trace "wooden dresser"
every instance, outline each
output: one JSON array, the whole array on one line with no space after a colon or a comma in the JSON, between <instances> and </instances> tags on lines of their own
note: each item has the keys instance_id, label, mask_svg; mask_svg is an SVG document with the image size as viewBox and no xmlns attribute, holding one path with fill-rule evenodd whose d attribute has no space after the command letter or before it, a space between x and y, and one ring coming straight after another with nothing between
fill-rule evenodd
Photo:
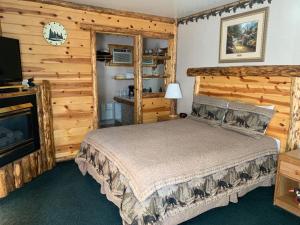
<instances>
[{"instance_id":1,"label":"wooden dresser","mask_svg":"<svg viewBox=\"0 0 300 225\"><path fill-rule=\"evenodd\" d=\"M289 191L295 188L300 188L300 150L295 150L289 152L283 153L279 155L276 183L274 199L274 204L300 217L300 204L296 200L296 194Z\"/></svg>"}]
</instances>

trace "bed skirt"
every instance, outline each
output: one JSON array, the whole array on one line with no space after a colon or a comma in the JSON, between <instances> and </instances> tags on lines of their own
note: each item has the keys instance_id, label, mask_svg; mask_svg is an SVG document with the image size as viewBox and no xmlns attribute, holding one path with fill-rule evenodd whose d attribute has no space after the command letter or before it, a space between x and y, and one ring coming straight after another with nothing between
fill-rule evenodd
<instances>
[{"instance_id":1,"label":"bed skirt","mask_svg":"<svg viewBox=\"0 0 300 225\"><path fill-rule=\"evenodd\" d=\"M181 223L190 219L202 213L214 208L228 205L230 202L237 203L239 198L255 188L262 186L271 186L274 182L276 167L277 155L270 155L259 158L219 173L199 179L192 180L189 182L169 186L155 192L143 202L139 202L135 197L126 178L119 171L110 160L109 160L98 151L90 151L93 147L83 144L79 153L75 160L84 176L88 172L101 186L101 193L106 195L107 199L111 201L119 207L123 225L173 225Z\"/></svg>"}]
</instances>

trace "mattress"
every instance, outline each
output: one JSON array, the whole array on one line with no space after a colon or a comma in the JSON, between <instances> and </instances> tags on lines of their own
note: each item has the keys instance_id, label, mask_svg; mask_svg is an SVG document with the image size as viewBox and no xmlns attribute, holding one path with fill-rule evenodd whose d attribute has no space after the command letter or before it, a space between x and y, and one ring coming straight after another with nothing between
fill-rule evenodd
<instances>
[{"instance_id":1,"label":"mattress","mask_svg":"<svg viewBox=\"0 0 300 225\"><path fill-rule=\"evenodd\" d=\"M124 224L177 224L212 208L228 204L229 201L237 202L237 197L258 186L271 184L276 170L277 149L276 143L272 138L265 136L257 139L218 127L214 127L204 122L187 119L180 119L158 123L111 128L92 131L86 137L81 146L81 150L75 160L83 174L87 172L93 176L101 185L101 191L120 208L120 213Z\"/></svg>"}]
</instances>

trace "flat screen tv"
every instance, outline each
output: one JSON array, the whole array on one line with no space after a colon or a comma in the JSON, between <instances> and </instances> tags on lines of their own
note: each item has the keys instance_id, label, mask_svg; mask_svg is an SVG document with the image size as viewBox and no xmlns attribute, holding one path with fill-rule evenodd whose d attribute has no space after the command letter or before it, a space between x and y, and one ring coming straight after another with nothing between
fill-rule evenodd
<instances>
[{"instance_id":1,"label":"flat screen tv","mask_svg":"<svg viewBox=\"0 0 300 225\"><path fill-rule=\"evenodd\" d=\"M0 37L0 83L5 83L22 81L22 71L21 62L20 51L19 40L10 38L2 37Z\"/></svg>"}]
</instances>

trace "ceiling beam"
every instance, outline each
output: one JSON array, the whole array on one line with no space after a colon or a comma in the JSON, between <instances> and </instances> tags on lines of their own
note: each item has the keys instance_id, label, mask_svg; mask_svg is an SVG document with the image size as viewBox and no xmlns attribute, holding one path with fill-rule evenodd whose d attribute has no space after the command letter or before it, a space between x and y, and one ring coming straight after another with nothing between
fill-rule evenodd
<instances>
[{"instance_id":1,"label":"ceiling beam","mask_svg":"<svg viewBox=\"0 0 300 225\"><path fill-rule=\"evenodd\" d=\"M245 66L223 67L212 67L192 68L188 68L187 73L188 76L193 76L191 77L198 76L234 76L238 77L245 76L251 76L270 77L274 76L291 77L300 77L300 65L270 65L266 66Z\"/></svg>"},{"instance_id":2,"label":"ceiling beam","mask_svg":"<svg viewBox=\"0 0 300 225\"><path fill-rule=\"evenodd\" d=\"M79 4L65 1L57 0L25 0L23 1L28 1L40 3L49 4L64 7L92 12L100 13L105 14L120 16L128 17L147 20L160 22L174 24L176 19L172 18L166 17L147 14L135 12L131 12L123 10L118 10L101 7L94 6L83 4Z\"/></svg>"},{"instance_id":3,"label":"ceiling beam","mask_svg":"<svg viewBox=\"0 0 300 225\"><path fill-rule=\"evenodd\" d=\"M149 31L142 30L138 30L131 28L123 28L107 26L82 23L81 22L80 27L81 29L86 30L92 30L99 33L107 33L111 34L111 33L115 34L128 35L133 35L131 36L137 35L141 35L144 37L162 39L172 39L174 38L174 34L170 33L164 33Z\"/></svg>"}]
</instances>

